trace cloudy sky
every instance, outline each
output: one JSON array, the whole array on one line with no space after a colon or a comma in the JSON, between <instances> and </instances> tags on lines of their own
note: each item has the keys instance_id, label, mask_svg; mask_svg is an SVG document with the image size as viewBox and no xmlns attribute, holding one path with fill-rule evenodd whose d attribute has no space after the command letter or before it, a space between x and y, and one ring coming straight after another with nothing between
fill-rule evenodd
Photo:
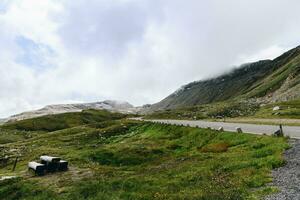
<instances>
[{"instance_id":1,"label":"cloudy sky","mask_svg":"<svg viewBox=\"0 0 300 200\"><path fill-rule=\"evenodd\" d=\"M4 117L27 110L36 109L48 104L101 101L107 99L112 99L128 101L135 105L157 102L185 83L214 76L231 69L234 65L266 58L274 58L284 51L299 45L300 23L299 0L164 0L4 0L0 0L0 117Z\"/></svg>"}]
</instances>

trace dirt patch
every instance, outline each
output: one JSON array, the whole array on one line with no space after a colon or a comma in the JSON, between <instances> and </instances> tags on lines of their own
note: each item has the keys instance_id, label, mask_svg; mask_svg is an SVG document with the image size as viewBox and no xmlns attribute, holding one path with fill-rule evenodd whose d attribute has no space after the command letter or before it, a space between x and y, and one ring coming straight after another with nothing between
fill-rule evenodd
<instances>
[{"instance_id":1,"label":"dirt patch","mask_svg":"<svg viewBox=\"0 0 300 200\"><path fill-rule=\"evenodd\" d=\"M60 172L50 173L44 176L33 176L31 175L27 172L25 176L30 180L38 181L41 185L43 185L48 188L50 188L54 191L56 191L60 193L64 192L67 187L72 185L75 182L77 182L83 179L88 178L93 176L93 172L89 169L82 169L74 167L70 167L68 171L64 172Z\"/></svg>"}]
</instances>

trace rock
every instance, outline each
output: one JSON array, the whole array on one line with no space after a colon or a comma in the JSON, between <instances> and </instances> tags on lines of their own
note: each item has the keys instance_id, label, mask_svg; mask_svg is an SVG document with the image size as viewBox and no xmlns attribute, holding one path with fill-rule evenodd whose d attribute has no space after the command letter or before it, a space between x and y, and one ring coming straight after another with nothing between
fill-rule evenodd
<instances>
[{"instance_id":1,"label":"rock","mask_svg":"<svg viewBox=\"0 0 300 200\"><path fill-rule=\"evenodd\" d=\"M219 127L218 131L223 132L224 130L224 128L223 127Z\"/></svg>"},{"instance_id":2,"label":"rock","mask_svg":"<svg viewBox=\"0 0 300 200\"><path fill-rule=\"evenodd\" d=\"M9 152L17 152L19 150L15 149L10 149Z\"/></svg>"},{"instance_id":3,"label":"rock","mask_svg":"<svg viewBox=\"0 0 300 200\"><path fill-rule=\"evenodd\" d=\"M277 137L282 137L283 135L283 134L280 129L276 131L276 133L275 131L273 135Z\"/></svg>"},{"instance_id":4,"label":"rock","mask_svg":"<svg viewBox=\"0 0 300 200\"><path fill-rule=\"evenodd\" d=\"M242 129L239 127L236 128L237 133L243 133Z\"/></svg>"},{"instance_id":5,"label":"rock","mask_svg":"<svg viewBox=\"0 0 300 200\"><path fill-rule=\"evenodd\" d=\"M281 109L280 108L279 106L275 106L273 109L273 111L277 111Z\"/></svg>"},{"instance_id":6,"label":"rock","mask_svg":"<svg viewBox=\"0 0 300 200\"><path fill-rule=\"evenodd\" d=\"M2 181L12 179L17 178L17 176L2 176L1 178L0 176L0 181Z\"/></svg>"},{"instance_id":7,"label":"rock","mask_svg":"<svg viewBox=\"0 0 300 200\"><path fill-rule=\"evenodd\" d=\"M283 137L284 135L282 125L280 125L279 128L280 129L273 133L275 134L272 135L279 137Z\"/></svg>"}]
</instances>

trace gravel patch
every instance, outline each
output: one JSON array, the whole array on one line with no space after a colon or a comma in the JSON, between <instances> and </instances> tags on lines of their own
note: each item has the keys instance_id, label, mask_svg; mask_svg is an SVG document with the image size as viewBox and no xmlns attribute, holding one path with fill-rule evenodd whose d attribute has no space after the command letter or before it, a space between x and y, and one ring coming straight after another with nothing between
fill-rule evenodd
<instances>
[{"instance_id":1,"label":"gravel patch","mask_svg":"<svg viewBox=\"0 0 300 200\"><path fill-rule=\"evenodd\" d=\"M266 200L299 200L300 198L300 140L295 139L291 139L289 144L293 147L284 153L285 160L287 161L286 165L280 168L273 170L272 174L274 178L273 181L272 185L278 187L280 191L279 193L273 194L267 197Z\"/></svg>"}]
</instances>

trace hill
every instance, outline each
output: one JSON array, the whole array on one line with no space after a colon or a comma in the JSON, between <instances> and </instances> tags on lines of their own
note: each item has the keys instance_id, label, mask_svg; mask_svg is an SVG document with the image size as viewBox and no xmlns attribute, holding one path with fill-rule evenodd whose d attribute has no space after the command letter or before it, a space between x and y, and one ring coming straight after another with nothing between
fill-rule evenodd
<instances>
[{"instance_id":1,"label":"hill","mask_svg":"<svg viewBox=\"0 0 300 200\"><path fill-rule=\"evenodd\" d=\"M126 117L126 115L118 113L112 113L108 111L104 110L84 110L84 111L73 113L65 113L54 115L50 115L29 119L27 119L15 122L9 122L2 126L2 128L7 129L14 130L14 129L18 130L31 131L55 131L74 127L85 124L87 125L105 121L114 120L120 119Z\"/></svg>"},{"instance_id":2,"label":"hill","mask_svg":"<svg viewBox=\"0 0 300 200\"><path fill-rule=\"evenodd\" d=\"M16 122L0 127L0 159L4 158L9 159L7 163L0 162L0 176L16 176L16 178L0 181L0 199L13 200L23 199L32 200L51 199L55 200L108 199L141 199L212 199L216 200L233 199L258 199L276 190L267 185L271 180L270 175L271 169L281 166L284 162L282 156L283 151L288 147L286 138L281 138L224 132L222 133L214 130L156 124L129 120L123 115L118 115L104 111L97 111L93 110L80 113L70 113L48 116ZM27 162L34 160L38 160L40 155L50 155L62 157L70 162L70 171L50 174L40 177L34 177L27 172ZM11 170L16 156L20 157L15 173ZM58 124L64 124L64 126L56 128Z\"/></svg>"},{"instance_id":3,"label":"hill","mask_svg":"<svg viewBox=\"0 0 300 200\"><path fill-rule=\"evenodd\" d=\"M228 101L254 100L263 103L270 103L293 100L300 98L300 46L287 52L273 60L265 60L253 63L243 65L227 74L207 80L190 83L184 86L160 102L155 104L150 107L150 111L162 110L179 108Z\"/></svg>"},{"instance_id":4,"label":"hill","mask_svg":"<svg viewBox=\"0 0 300 200\"><path fill-rule=\"evenodd\" d=\"M16 121L33 118L48 115L65 113L76 112L80 112L84 110L92 109L97 110L106 110L114 112L127 113L127 114L131 113L135 113L137 112L137 108L136 108L127 102L115 101L111 100L107 100L102 102L88 103L68 104L50 105L38 110L30 111L11 116L7 119L4 120L7 121Z\"/></svg>"}]
</instances>

